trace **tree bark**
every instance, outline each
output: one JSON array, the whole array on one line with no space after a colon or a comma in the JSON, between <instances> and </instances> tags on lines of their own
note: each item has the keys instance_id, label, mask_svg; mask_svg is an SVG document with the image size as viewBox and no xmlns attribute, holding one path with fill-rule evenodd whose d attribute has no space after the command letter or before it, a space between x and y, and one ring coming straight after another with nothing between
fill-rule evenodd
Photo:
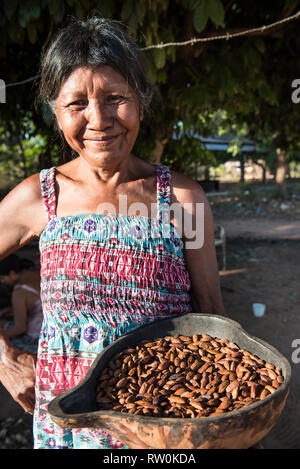
<instances>
[{"instance_id":1,"label":"tree bark","mask_svg":"<svg viewBox=\"0 0 300 469\"><path fill-rule=\"evenodd\" d=\"M155 141L155 146L151 154L150 158L150 162L154 164L158 164L160 163L162 154L163 154L164 148L168 140L167 138L162 140L161 140L157 138Z\"/></svg>"},{"instance_id":2,"label":"tree bark","mask_svg":"<svg viewBox=\"0 0 300 469\"><path fill-rule=\"evenodd\" d=\"M255 162L255 164L256 164L262 168L262 183L265 184L266 182L266 165L263 165L265 164L259 162Z\"/></svg>"},{"instance_id":3,"label":"tree bark","mask_svg":"<svg viewBox=\"0 0 300 469\"><path fill-rule=\"evenodd\" d=\"M244 154L241 154L240 157L240 170L241 168L240 181L242 183L244 183L245 179L245 158Z\"/></svg>"},{"instance_id":4,"label":"tree bark","mask_svg":"<svg viewBox=\"0 0 300 469\"><path fill-rule=\"evenodd\" d=\"M286 151L282 150L281 148L277 148L276 150L277 156L277 160L276 175L275 179L278 187L281 193L284 194L285 192L285 179L288 168L288 163L286 157Z\"/></svg>"}]
</instances>

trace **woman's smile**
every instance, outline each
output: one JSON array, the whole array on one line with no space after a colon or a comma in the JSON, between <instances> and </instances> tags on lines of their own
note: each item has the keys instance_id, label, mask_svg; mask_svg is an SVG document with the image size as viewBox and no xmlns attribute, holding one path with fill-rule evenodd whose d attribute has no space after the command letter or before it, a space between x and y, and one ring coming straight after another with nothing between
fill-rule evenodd
<instances>
[{"instance_id":1,"label":"woman's smile","mask_svg":"<svg viewBox=\"0 0 300 469\"><path fill-rule=\"evenodd\" d=\"M69 77L61 88L56 105L56 114L59 125L68 144L81 156L91 162L100 162L103 156L107 162L107 156L115 161L122 161L130 155L139 131L141 113L137 96L120 73L111 67L105 65L94 69L83 67L76 69Z\"/></svg>"},{"instance_id":2,"label":"woman's smile","mask_svg":"<svg viewBox=\"0 0 300 469\"><path fill-rule=\"evenodd\" d=\"M119 135L115 135L115 136L93 137L85 138L82 140L86 143L95 145L101 147L105 148L109 147L114 143L115 143Z\"/></svg>"}]
</instances>

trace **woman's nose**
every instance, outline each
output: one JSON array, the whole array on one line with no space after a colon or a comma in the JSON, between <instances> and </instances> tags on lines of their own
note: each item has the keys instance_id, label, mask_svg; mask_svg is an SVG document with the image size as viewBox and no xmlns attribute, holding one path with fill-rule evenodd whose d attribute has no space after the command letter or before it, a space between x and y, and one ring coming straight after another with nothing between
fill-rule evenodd
<instances>
[{"instance_id":1,"label":"woman's nose","mask_svg":"<svg viewBox=\"0 0 300 469\"><path fill-rule=\"evenodd\" d=\"M101 130L111 126L113 123L113 115L111 111L110 106L107 106L102 102L98 100L91 100L86 110L86 118L88 122L88 126L94 129Z\"/></svg>"}]
</instances>

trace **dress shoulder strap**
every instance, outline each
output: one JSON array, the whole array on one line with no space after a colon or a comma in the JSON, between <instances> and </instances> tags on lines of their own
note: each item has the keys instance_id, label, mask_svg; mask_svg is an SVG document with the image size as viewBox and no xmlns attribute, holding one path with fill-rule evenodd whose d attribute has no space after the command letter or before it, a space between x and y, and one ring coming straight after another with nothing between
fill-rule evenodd
<instances>
[{"instance_id":1,"label":"dress shoulder strap","mask_svg":"<svg viewBox=\"0 0 300 469\"><path fill-rule=\"evenodd\" d=\"M170 170L166 165L156 164L157 184L157 216L159 220L164 220L164 213L170 214L169 213L171 197L171 175ZM166 216L169 217L169 215Z\"/></svg>"},{"instance_id":2,"label":"dress shoulder strap","mask_svg":"<svg viewBox=\"0 0 300 469\"><path fill-rule=\"evenodd\" d=\"M16 288L22 288L28 291L32 291L31 292L36 294L36 295L40 296L39 292L35 289L25 284L17 284L13 287Z\"/></svg>"},{"instance_id":3,"label":"dress shoulder strap","mask_svg":"<svg viewBox=\"0 0 300 469\"><path fill-rule=\"evenodd\" d=\"M40 180L41 192L44 203L45 208L48 216L48 220L50 220L56 216L56 205L55 182L55 173L56 167L51 167L51 168L40 170Z\"/></svg>"}]
</instances>

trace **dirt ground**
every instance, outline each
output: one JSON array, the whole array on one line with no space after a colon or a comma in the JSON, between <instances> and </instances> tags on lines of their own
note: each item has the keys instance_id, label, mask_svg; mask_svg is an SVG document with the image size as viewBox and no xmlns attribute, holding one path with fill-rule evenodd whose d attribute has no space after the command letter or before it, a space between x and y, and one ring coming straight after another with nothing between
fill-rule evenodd
<instances>
[{"instance_id":1,"label":"dirt ground","mask_svg":"<svg viewBox=\"0 0 300 469\"><path fill-rule=\"evenodd\" d=\"M294 216L300 212L292 209L282 212L277 204L279 211L267 211L261 216L255 216L249 207L243 212L238 214L228 213L218 205L214 208L212 204L215 222L223 225L226 231L227 243L227 270L220 273L220 277L223 299L226 311L229 317L239 322L246 331L272 345L278 350L289 360L292 370L291 389L284 409L277 423L262 442L265 449L300 449L300 363L293 363L292 355L297 349L291 345L298 338L300 345L300 284L299 280L300 246L300 223L299 218ZM252 303L262 303L266 305L265 315L259 319L255 317L252 310ZM218 249L218 257L222 266L221 253ZM300 349L297 356L300 362Z\"/></svg>"},{"instance_id":2,"label":"dirt ground","mask_svg":"<svg viewBox=\"0 0 300 469\"><path fill-rule=\"evenodd\" d=\"M286 405L277 423L262 442L265 449L300 449L300 364L292 362L292 354L295 350L292 345L293 340L300 339L300 290L299 285L300 219L294 216L294 210L288 209L281 210L278 204L279 212L265 213L257 215L257 211L250 216L248 209L241 213L235 213L221 209L219 205L211 203L216 223L222 223L225 228L227 237L227 269L220 276L223 299L228 316L240 323L246 331L274 346L289 360L292 368L292 384ZM20 407L11 399L6 390L0 387L0 448L32 448L32 438L31 433L32 417L24 414ZM265 316L259 318L253 317L252 304L257 302L266 304Z\"/></svg>"},{"instance_id":3,"label":"dirt ground","mask_svg":"<svg viewBox=\"0 0 300 469\"><path fill-rule=\"evenodd\" d=\"M288 359L292 368L292 380L291 389L283 412L276 425L266 437L263 442L264 447L270 449L300 449L300 364L292 363L292 353L296 351L292 346L292 342L296 339L300 339L300 321L299 256L300 240L247 240L243 238L237 238L228 240L228 271L221 273L221 285L224 303L228 316L240 323L246 331L272 345ZM266 304L265 316L259 318L253 317L252 304L257 302Z\"/></svg>"}]
</instances>

